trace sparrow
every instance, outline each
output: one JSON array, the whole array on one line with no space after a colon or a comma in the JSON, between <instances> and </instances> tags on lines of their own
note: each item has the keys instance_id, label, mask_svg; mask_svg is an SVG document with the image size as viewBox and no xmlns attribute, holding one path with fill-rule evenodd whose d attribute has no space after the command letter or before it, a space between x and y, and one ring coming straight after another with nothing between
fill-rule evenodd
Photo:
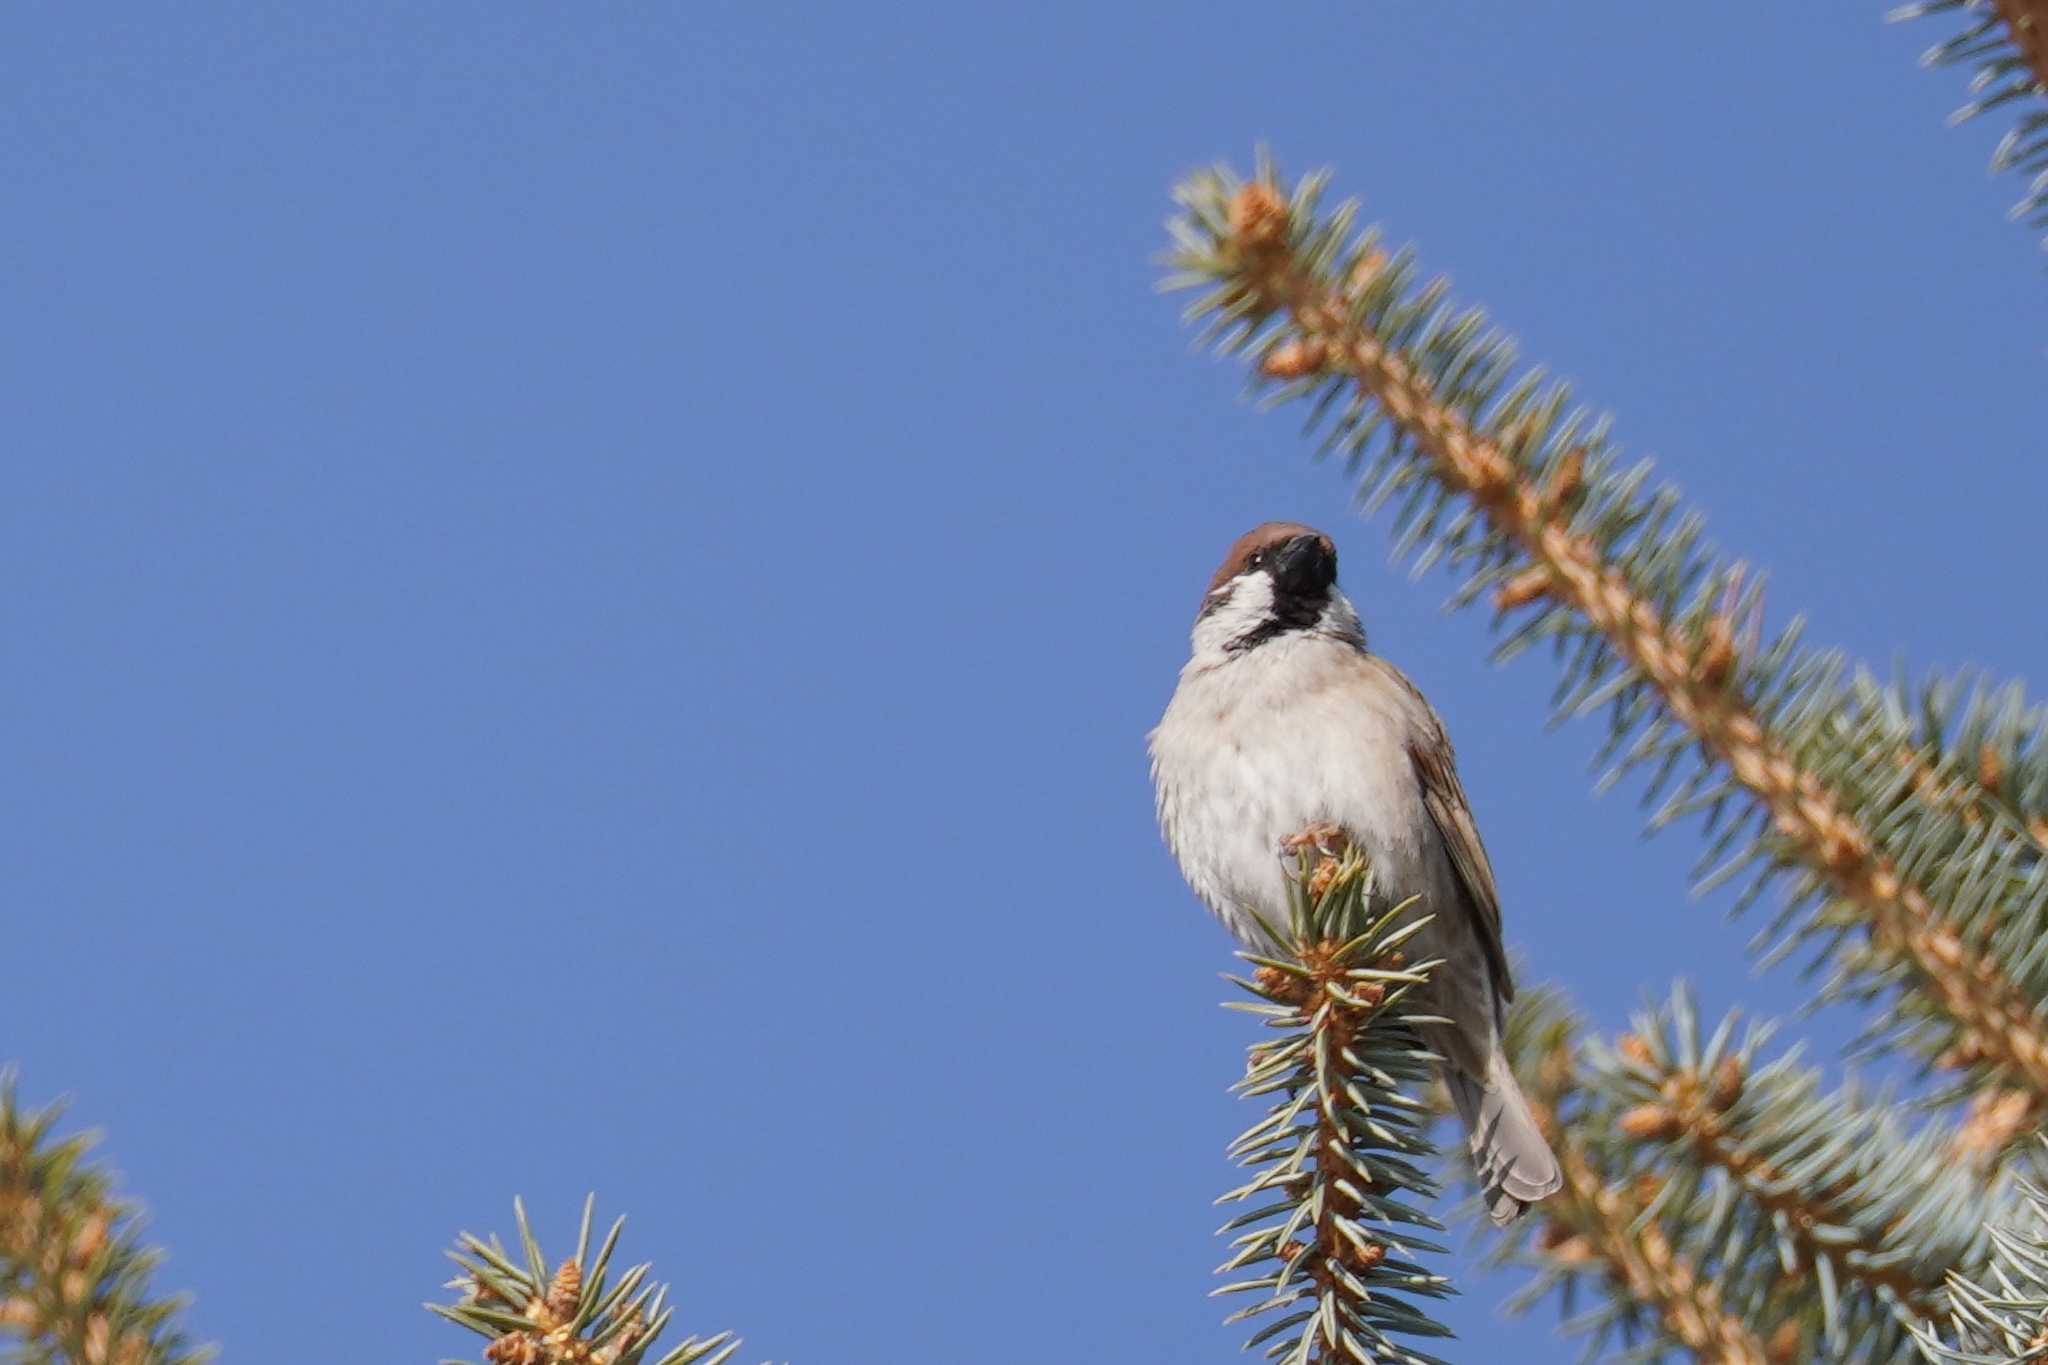
<instances>
[{"instance_id":1,"label":"sparrow","mask_svg":"<svg viewBox=\"0 0 2048 1365\"><path fill-rule=\"evenodd\" d=\"M1288 866L1282 843L1310 828L1332 826L1370 860L1378 885L1400 900L1414 895L1432 919L1409 941L1423 958L1440 959L1417 996L1423 1011L1449 1021L1420 1026L1466 1131L1475 1172L1493 1222L1504 1225L1561 1185L1560 1170L1509 1065L1501 1039L1513 985L1504 951L1497 884L1459 780L1443 723L1419 690L1393 665L1369 651L1359 616L1336 582L1336 552L1331 538L1306 525L1273 521L1240 536L1209 583L1192 629L1191 653L1149 747L1160 828L1189 885L1241 942L1263 945L1255 915L1278 925L1289 920Z\"/></svg>"}]
</instances>

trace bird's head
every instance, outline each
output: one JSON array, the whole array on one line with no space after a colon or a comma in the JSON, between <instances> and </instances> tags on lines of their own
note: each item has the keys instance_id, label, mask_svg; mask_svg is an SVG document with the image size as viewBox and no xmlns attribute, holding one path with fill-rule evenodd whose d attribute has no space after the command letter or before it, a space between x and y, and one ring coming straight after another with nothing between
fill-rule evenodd
<instances>
[{"instance_id":1,"label":"bird's head","mask_svg":"<svg viewBox=\"0 0 2048 1365\"><path fill-rule=\"evenodd\" d=\"M1336 586L1337 560L1335 545L1327 535L1311 527L1293 522L1268 522L1248 531L1233 543L1205 593L1193 632L1195 656L1228 657L1241 655L1296 633L1314 631L1363 645L1363 637L1355 611Z\"/></svg>"}]
</instances>

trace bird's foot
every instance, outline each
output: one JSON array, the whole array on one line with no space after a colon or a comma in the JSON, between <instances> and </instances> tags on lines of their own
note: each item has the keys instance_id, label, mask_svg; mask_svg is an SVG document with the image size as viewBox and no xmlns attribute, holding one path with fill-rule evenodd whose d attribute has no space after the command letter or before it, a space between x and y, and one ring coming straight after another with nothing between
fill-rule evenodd
<instances>
[{"instance_id":1,"label":"bird's foot","mask_svg":"<svg viewBox=\"0 0 2048 1365\"><path fill-rule=\"evenodd\" d=\"M1307 883L1307 891L1312 898L1320 899L1334 881L1344 855L1349 849L1349 839L1336 824L1318 821L1281 840L1282 855L1293 857L1309 856L1314 864Z\"/></svg>"},{"instance_id":2,"label":"bird's foot","mask_svg":"<svg viewBox=\"0 0 2048 1365\"><path fill-rule=\"evenodd\" d=\"M1326 858L1340 857L1348 850L1349 840L1341 828L1330 822L1318 821L1310 824L1299 832L1285 837L1280 842L1281 852L1286 855L1295 856L1312 850Z\"/></svg>"}]
</instances>

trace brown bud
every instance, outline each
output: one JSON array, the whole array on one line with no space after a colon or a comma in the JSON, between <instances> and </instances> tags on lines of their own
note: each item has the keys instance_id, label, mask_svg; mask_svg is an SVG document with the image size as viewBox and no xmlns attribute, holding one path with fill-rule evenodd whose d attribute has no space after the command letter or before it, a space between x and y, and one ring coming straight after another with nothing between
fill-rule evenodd
<instances>
[{"instance_id":1,"label":"brown bud","mask_svg":"<svg viewBox=\"0 0 2048 1365\"><path fill-rule=\"evenodd\" d=\"M2033 1123L2033 1106L2031 1096L2024 1091L1992 1089L1978 1092L1972 1099L1966 1116L1952 1140L1951 1148L1957 1155L1974 1158L1995 1155L2015 1138L2030 1129Z\"/></svg>"},{"instance_id":2,"label":"brown bud","mask_svg":"<svg viewBox=\"0 0 2048 1365\"><path fill-rule=\"evenodd\" d=\"M1726 683L1732 672L1736 657L1733 620L1724 613L1718 613L1709 619L1704 631L1703 646L1694 664L1693 675L1696 681L1708 688L1719 689Z\"/></svg>"},{"instance_id":3,"label":"brown bud","mask_svg":"<svg viewBox=\"0 0 2048 1365\"><path fill-rule=\"evenodd\" d=\"M1386 268L1390 259L1385 251L1375 247L1365 252L1351 272L1348 282L1349 289L1354 293L1363 292Z\"/></svg>"},{"instance_id":4,"label":"brown bud","mask_svg":"<svg viewBox=\"0 0 2048 1365\"><path fill-rule=\"evenodd\" d=\"M1803 1339L1801 1327L1797 1321L1789 1319L1777 1327L1767 1340L1765 1353L1768 1365L1791 1365L1803 1358Z\"/></svg>"},{"instance_id":5,"label":"brown bud","mask_svg":"<svg viewBox=\"0 0 2048 1365\"><path fill-rule=\"evenodd\" d=\"M84 1220L74 1235L70 1249L70 1255L74 1264L82 1266L90 1263L105 1245L110 1227L110 1217L104 1209L97 1209Z\"/></svg>"},{"instance_id":6,"label":"brown bud","mask_svg":"<svg viewBox=\"0 0 2048 1365\"><path fill-rule=\"evenodd\" d=\"M2004 759L1991 744L1987 742L1980 748L1978 772L1978 781L1986 791L1995 793L2002 788L2005 771Z\"/></svg>"},{"instance_id":7,"label":"brown bud","mask_svg":"<svg viewBox=\"0 0 2048 1365\"><path fill-rule=\"evenodd\" d=\"M1982 1039L1973 1032L1964 1034L1958 1042L1938 1055L1935 1065L1948 1070L1961 1070L1986 1060L1990 1055Z\"/></svg>"},{"instance_id":8,"label":"brown bud","mask_svg":"<svg viewBox=\"0 0 2048 1365\"><path fill-rule=\"evenodd\" d=\"M1254 982L1268 997L1288 1004L1299 1005L1307 1000L1310 988L1308 982L1301 976L1270 966L1260 966L1254 973Z\"/></svg>"},{"instance_id":9,"label":"brown bud","mask_svg":"<svg viewBox=\"0 0 2048 1365\"><path fill-rule=\"evenodd\" d=\"M1740 1097L1745 1081L1745 1072L1738 1057L1731 1055L1722 1059L1715 1069L1709 1099L1710 1106L1717 1112L1725 1111Z\"/></svg>"},{"instance_id":10,"label":"brown bud","mask_svg":"<svg viewBox=\"0 0 2048 1365\"><path fill-rule=\"evenodd\" d=\"M582 1285L582 1273L580 1265L573 1258L562 1262L552 1278L547 1297L547 1311L556 1323L570 1320L578 1307Z\"/></svg>"},{"instance_id":11,"label":"brown bud","mask_svg":"<svg viewBox=\"0 0 2048 1365\"><path fill-rule=\"evenodd\" d=\"M1571 1265L1583 1265L1595 1260L1595 1253L1589 1239L1575 1233L1568 1233L1563 1239L1546 1249L1553 1258Z\"/></svg>"},{"instance_id":12,"label":"brown bud","mask_svg":"<svg viewBox=\"0 0 2048 1365\"><path fill-rule=\"evenodd\" d=\"M606 1365L618 1359L640 1342L645 1333L646 1323L644 1317L636 1311L622 1330L609 1341L599 1354L598 1359Z\"/></svg>"},{"instance_id":13,"label":"brown bud","mask_svg":"<svg viewBox=\"0 0 2048 1365\"><path fill-rule=\"evenodd\" d=\"M1283 242L1288 229L1289 211L1285 201L1272 186L1259 180L1244 185L1233 198L1229 207L1228 220L1230 233L1241 248L1255 251L1268 249Z\"/></svg>"},{"instance_id":14,"label":"brown bud","mask_svg":"<svg viewBox=\"0 0 2048 1365\"><path fill-rule=\"evenodd\" d=\"M1315 337L1286 343L1269 353L1260 364L1260 371L1268 377L1283 380L1295 379L1321 371L1327 356L1327 345Z\"/></svg>"},{"instance_id":15,"label":"brown bud","mask_svg":"<svg viewBox=\"0 0 2048 1365\"><path fill-rule=\"evenodd\" d=\"M1866 847L1858 832L1846 829L1831 829L1824 833L1823 854L1829 866L1840 872L1852 871L1863 859Z\"/></svg>"},{"instance_id":16,"label":"brown bud","mask_svg":"<svg viewBox=\"0 0 2048 1365\"><path fill-rule=\"evenodd\" d=\"M1385 1259L1386 1251L1385 1246L1375 1243L1362 1248L1352 1245L1348 1246L1345 1259L1353 1268L1361 1270L1369 1270L1377 1266Z\"/></svg>"},{"instance_id":17,"label":"brown bud","mask_svg":"<svg viewBox=\"0 0 2048 1365\"><path fill-rule=\"evenodd\" d=\"M112 1337L112 1329L109 1317L103 1312L96 1312L87 1316L83 1357L88 1361L96 1362L108 1360Z\"/></svg>"},{"instance_id":18,"label":"brown bud","mask_svg":"<svg viewBox=\"0 0 2048 1365\"><path fill-rule=\"evenodd\" d=\"M518 1332L510 1332L494 1340L485 1348L484 1357L496 1365L539 1365L542 1353L541 1345L530 1335Z\"/></svg>"},{"instance_id":19,"label":"brown bud","mask_svg":"<svg viewBox=\"0 0 2048 1365\"><path fill-rule=\"evenodd\" d=\"M1618 1118L1617 1125L1628 1136L1641 1140L1667 1139L1676 1136L1681 1129L1680 1119L1672 1110L1661 1104L1652 1103L1637 1106L1626 1111Z\"/></svg>"},{"instance_id":20,"label":"brown bud","mask_svg":"<svg viewBox=\"0 0 2048 1365\"><path fill-rule=\"evenodd\" d=\"M1494 602L1497 610L1505 612L1519 607L1551 594L1553 590L1553 579L1550 570L1545 565L1533 565L1512 576L1495 592Z\"/></svg>"},{"instance_id":21,"label":"brown bud","mask_svg":"<svg viewBox=\"0 0 2048 1365\"><path fill-rule=\"evenodd\" d=\"M1631 1033L1622 1035L1618 1041L1617 1048L1625 1058L1644 1066L1654 1066L1653 1053L1645 1040L1638 1035Z\"/></svg>"},{"instance_id":22,"label":"brown bud","mask_svg":"<svg viewBox=\"0 0 2048 1365\"><path fill-rule=\"evenodd\" d=\"M1542 495L1543 508L1547 515L1554 515L1559 511L1568 507L1579 491L1582 483L1585 454L1582 447L1572 447L1556 459L1547 475Z\"/></svg>"}]
</instances>

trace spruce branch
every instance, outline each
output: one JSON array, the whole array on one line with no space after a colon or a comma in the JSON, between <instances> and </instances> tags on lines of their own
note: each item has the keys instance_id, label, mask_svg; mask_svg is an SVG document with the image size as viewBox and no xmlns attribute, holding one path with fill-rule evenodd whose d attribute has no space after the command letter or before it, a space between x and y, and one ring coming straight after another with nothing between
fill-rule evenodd
<instances>
[{"instance_id":1,"label":"spruce branch","mask_svg":"<svg viewBox=\"0 0 2048 1365\"><path fill-rule=\"evenodd\" d=\"M487 1241L465 1231L448 1255L463 1272L445 1286L461 1294L454 1304L426 1303L428 1310L491 1340L482 1355L493 1365L641 1365L673 1315L668 1286L650 1280L651 1264L637 1264L611 1280L611 1263L625 1219L616 1219L592 1256L590 1249L595 1195L586 1198L575 1252L550 1270L520 1200L514 1201L518 1248L511 1252L494 1236ZM725 1365L741 1344L729 1331L706 1338L689 1337L656 1359L656 1365Z\"/></svg>"},{"instance_id":2,"label":"spruce branch","mask_svg":"<svg viewBox=\"0 0 2048 1365\"><path fill-rule=\"evenodd\" d=\"M2030 177L2025 194L2011 211L2011 216L2036 228L2048 228L2048 0L1923 0L1894 9L1890 17L1898 20L1959 11L1965 20L1963 28L1922 55L1926 66L1972 65L1971 100L1951 115L1951 122L1961 122L2009 104L2017 106L2014 126L2001 138L1992 158L1993 171L2013 171Z\"/></svg>"},{"instance_id":3,"label":"spruce branch","mask_svg":"<svg viewBox=\"0 0 2048 1365\"><path fill-rule=\"evenodd\" d=\"M1812 1287L1806 1302L1819 1305L1819 1338L1837 1358L1892 1359L1908 1346L1912 1324L1947 1310L1946 1276L1981 1265L1988 1252L1986 1225L2013 1212L2016 1202L2010 1177L1953 1159L1954 1132L1943 1122L1908 1131L1897 1121L1898 1106L1882 1096L1866 1099L1852 1088L1825 1091L1819 1071L1801 1064L1797 1047L1766 1063L1759 1060L1772 1025L1740 1026L1732 1012L1707 1035L1682 984L1657 1008L1643 1012L1616 1045L1584 1048L1585 1121L1636 1145L1631 1158L1666 1181L1662 1204L1676 1216L1706 1218L1712 1208L1727 1208L1719 1254L1735 1265L1775 1261L1782 1276ZM1744 1306L1768 1314L1768 1302Z\"/></svg>"},{"instance_id":4,"label":"spruce branch","mask_svg":"<svg viewBox=\"0 0 2048 1365\"><path fill-rule=\"evenodd\" d=\"M1537 1116L1558 1155L1565 1182L1559 1192L1535 1207L1535 1226L1504 1235L1494 1255L1495 1262L1517 1260L1539 1272L1513 1305L1525 1310L1554 1289L1563 1292L1568 1330L1589 1334L1588 1359L1620 1338L1624 1357L1653 1360L1674 1347L1717 1365L1786 1365L1785 1334L1777 1333L1769 1344L1725 1304L1722 1287L1687 1252L1656 1204L1654 1184L1625 1174L1618 1178L1603 1169L1602 1153L1584 1138L1575 1112L1580 1088L1575 1057L1577 1024L1554 991L1525 991L1514 1013L1512 1045ZM1589 1285L1601 1299L1598 1308L1576 1312L1579 1293Z\"/></svg>"},{"instance_id":5,"label":"spruce branch","mask_svg":"<svg viewBox=\"0 0 2048 1365\"><path fill-rule=\"evenodd\" d=\"M2048 1194L2032 1183L2018 1181L2023 1206L1992 1230L1990 1263L1974 1273L1953 1275L1948 1283L1951 1311L1946 1337L1930 1323L1916 1328L1916 1341L1926 1359L1936 1365L2015 1365L2048 1359Z\"/></svg>"},{"instance_id":6,"label":"spruce branch","mask_svg":"<svg viewBox=\"0 0 2048 1365\"><path fill-rule=\"evenodd\" d=\"M1979 1271L1990 1252L1988 1226L2014 1219L2020 1206L2011 1176L1951 1159L1952 1134L1940 1123L1909 1133L1884 1097L1865 1100L1852 1089L1824 1091L1819 1073L1799 1063L1797 1048L1768 1061L1761 1054L1774 1029L1730 1014L1708 1028L1682 985L1611 1045L1586 1040L1556 994L1536 993L1514 1011L1511 1047L1548 1124L1554 1124L1567 1174L1565 1196L1539 1207L1546 1223L1533 1235L1503 1242L1495 1256L1537 1271L1519 1307L1560 1290L1569 1310L1589 1290L1597 1300L1573 1325L1640 1343L1646 1356L1676 1344L1739 1359L1738 1339L1720 1332L1699 1302L1674 1295L1677 1288L1705 1282L1726 1322L1741 1324L1765 1360L1888 1360L1908 1355L1923 1321L1950 1311L1949 1276ZM1684 1269L1676 1284L1645 1274L1661 1258Z\"/></svg>"},{"instance_id":7,"label":"spruce branch","mask_svg":"<svg viewBox=\"0 0 2048 1365\"><path fill-rule=\"evenodd\" d=\"M1564 1180L1560 1208L1546 1215L1552 1228L1569 1229L1566 1237L1551 1248L1551 1255L1569 1261L1595 1261L1626 1289L1630 1302L1651 1309L1668 1340L1690 1352L1699 1361L1722 1365L1778 1365L1773 1355L1741 1319L1727 1311L1718 1285L1675 1247L1667 1220L1654 1216L1640 1195L1607 1181L1596 1168L1585 1145L1570 1136L1560 1136L1557 1147Z\"/></svg>"},{"instance_id":8,"label":"spruce branch","mask_svg":"<svg viewBox=\"0 0 2048 1365\"><path fill-rule=\"evenodd\" d=\"M60 1110L54 1106L30 1112L19 1105L11 1076L0 1075L0 1337L19 1338L13 1359L24 1365L196 1365L211 1353L189 1345L175 1323L187 1300L153 1295L147 1282L161 1255L139 1242L137 1208L113 1197L108 1176L88 1159L91 1136L53 1137Z\"/></svg>"},{"instance_id":9,"label":"spruce branch","mask_svg":"<svg viewBox=\"0 0 2048 1365\"><path fill-rule=\"evenodd\" d=\"M1399 946L1427 920L1378 894L1363 858L1326 829L1299 838L1288 925L1266 927L1268 953L1240 953L1255 971L1233 981L1254 998L1230 1006L1256 1015L1278 1035L1252 1046L1237 1094L1271 1098L1266 1115L1232 1143L1231 1154L1252 1177L1218 1201L1251 1205L1223 1226L1233 1252L1218 1274L1252 1273L1215 1292L1253 1298L1228 1321L1261 1320L1247 1344L1291 1365L1355 1362L1435 1362L1396 1339L1450 1335L1414 1301L1447 1296L1452 1286L1420 1261L1445 1249L1413 1233L1442 1227L1422 1206L1437 1189L1419 1163L1433 1151L1426 1135L1431 1055L1412 1030L1406 999L1433 964L1406 962Z\"/></svg>"},{"instance_id":10,"label":"spruce branch","mask_svg":"<svg viewBox=\"0 0 2048 1365\"><path fill-rule=\"evenodd\" d=\"M1398 547L1423 571L1441 561L1461 570L1460 606L1492 595L1504 658L1547 639L1565 663L1554 706L1559 717L1605 712L1610 779L1645 770L1653 826L1701 812L1711 841L1699 875L1702 888L1748 872L1745 906L1773 882L1787 886L1786 907L1758 944L1772 955L1811 945L1832 968L1823 996L1893 1001L1868 1041L1962 1069L1973 1086L2000 1085L2048 1100L2048 1034L2035 1005L2048 997L2048 958L2035 950L2048 928L2048 863L2010 766L1963 804L1929 792L1921 768L1943 774L1955 760L1915 730L1913 717L1941 687L1917 697L1849 673L1839 656L1803 649L1798 622L1765 640L1760 581L1704 543L1702 521L1669 486L1648 492L1649 465L1623 466L1604 420L1574 406L1569 388L1534 371L1517 377L1513 344L1477 310L1452 311L1442 279L1419 286L1410 252L1387 253L1372 231L1353 239L1354 203L1322 214L1320 174L1284 193L1266 163L1249 183L1220 167L1181 184L1167 286L1207 289L1188 313L1224 351L1249 353L1273 403L1306 398L1324 450L1342 453L1367 511L1398 497ZM2039 751L2032 737L2000 752L2006 761ZM2012 800L2011 818L1982 818L1998 804Z\"/></svg>"},{"instance_id":11,"label":"spruce branch","mask_svg":"<svg viewBox=\"0 0 2048 1365\"><path fill-rule=\"evenodd\" d=\"M1953 678L1933 677L1915 690L1900 681L1885 689L1867 677L1858 679L1857 706L1864 711L1887 710L1894 725L1908 740L1899 762L1918 764L1913 781L1916 793L1932 803L1956 810L1966 825L1984 824L2009 837L2030 841L2037 852L2048 852L2048 707L2030 705L2017 684L2000 685L1965 674Z\"/></svg>"}]
</instances>

